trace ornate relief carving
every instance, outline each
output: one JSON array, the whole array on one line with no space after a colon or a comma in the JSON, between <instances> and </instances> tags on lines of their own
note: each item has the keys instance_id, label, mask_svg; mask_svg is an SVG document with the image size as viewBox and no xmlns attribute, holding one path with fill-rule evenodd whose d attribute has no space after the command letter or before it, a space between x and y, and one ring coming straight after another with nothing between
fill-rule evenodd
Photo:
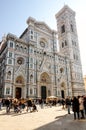
<instances>
[{"instance_id":1,"label":"ornate relief carving","mask_svg":"<svg viewBox=\"0 0 86 130\"><path fill-rule=\"evenodd\" d=\"M26 66L22 65L18 67L18 70L17 68L15 74L16 76L21 75L25 77L26 77L25 74L25 67Z\"/></svg>"}]
</instances>

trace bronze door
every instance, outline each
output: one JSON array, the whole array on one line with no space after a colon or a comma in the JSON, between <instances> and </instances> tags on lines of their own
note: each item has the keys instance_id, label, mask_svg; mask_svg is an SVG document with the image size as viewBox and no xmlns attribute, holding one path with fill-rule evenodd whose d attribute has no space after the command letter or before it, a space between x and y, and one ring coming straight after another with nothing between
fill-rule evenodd
<instances>
[{"instance_id":1,"label":"bronze door","mask_svg":"<svg viewBox=\"0 0 86 130\"><path fill-rule=\"evenodd\" d=\"M15 94L17 99L21 98L21 88L17 87L16 90L16 94Z\"/></svg>"},{"instance_id":2,"label":"bronze door","mask_svg":"<svg viewBox=\"0 0 86 130\"><path fill-rule=\"evenodd\" d=\"M42 99L46 99L46 86L41 86L41 97Z\"/></svg>"}]
</instances>

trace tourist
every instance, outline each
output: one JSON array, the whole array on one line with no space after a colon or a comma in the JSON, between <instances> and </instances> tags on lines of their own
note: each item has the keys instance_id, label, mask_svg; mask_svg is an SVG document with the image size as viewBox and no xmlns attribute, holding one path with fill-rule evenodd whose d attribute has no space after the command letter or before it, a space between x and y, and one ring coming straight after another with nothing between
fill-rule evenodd
<instances>
[{"instance_id":1,"label":"tourist","mask_svg":"<svg viewBox=\"0 0 86 130\"><path fill-rule=\"evenodd\" d=\"M5 99L6 111L6 113L9 113L10 111L10 98L8 97L9 98Z\"/></svg>"},{"instance_id":2,"label":"tourist","mask_svg":"<svg viewBox=\"0 0 86 130\"><path fill-rule=\"evenodd\" d=\"M74 120L76 120L76 114L79 120L80 117L79 116L79 102L78 98L74 97L72 101L72 107L74 114Z\"/></svg>"},{"instance_id":3,"label":"tourist","mask_svg":"<svg viewBox=\"0 0 86 130\"><path fill-rule=\"evenodd\" d=\"M81 119L84 119L84 101L82 96L80 96L79 99L79 107L81 114Z\"/></svg>"},{"instance_id":4,"label":"tourist","mask_svg":"<svg viewBox=\"0 0 86 130\"><path fill-rule=\"evenodd\" d=\"M33 112L37 111L38 113L37 107L33 101L32 106L32 112Z\"/></svg>"},{"instance_id":5,"label":"tourist","mask_svg":"<svg viewBox=\"0 0 86 130\"><path fill-rule=\"evenodd\" d=\"M84 98L84 106L85 116L86 114L86 95Z\"/></svg>"},{"instance_id":6,"label":"tourist","mask_svg":"<svg viewBox=\"0 0 86 130\"><path fill-rule=\"evenodd\" d=\"M68 111L68 114L70 114L71 102L71 101L70 97L67 97L65 101L66 107Z\"/></svg>"},{"instance_id":7,"label":"tourist","mask_svg":"<svg viewBox=\"0 0 86 130\"><path fill-rule=\"evenodd\" d=\"M63 98L61 99L62 109L65 109L65 99Z\"/></svg>"},{"instance_id":8,"label":"tourist","mask_svg":"<svg viewBox=\"0 0 86 130\"><path fill-rule=\"evenodd\" d=\"M31 99L29 99L25 102L27 103L27 107L26 111L28 112L29 109L31 113L32 103Z\"/></svg>"}]
</instances>

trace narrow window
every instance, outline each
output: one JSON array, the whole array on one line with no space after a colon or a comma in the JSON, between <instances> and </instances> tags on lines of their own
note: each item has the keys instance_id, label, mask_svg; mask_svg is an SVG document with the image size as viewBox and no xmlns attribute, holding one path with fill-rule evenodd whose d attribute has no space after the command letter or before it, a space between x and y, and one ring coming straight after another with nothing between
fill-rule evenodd
<instances>
[{"instance_id":1,"label":"narrow window","mask_svg":"<svg viewBox=\"0 0 86 130\"><path fill-rule=\"evenodd\" d=\"M31 29L31 34L33 34L33 31Z\"/></svg>"},{"instance_id":2,"label":"narrow window","mask_svg":"<svg viewBox=\"0 0 86 130\"><path fill-rule=\"evenodd\" d=\"M64 47L64 43L62 41L62 49Z\"/></svg>"},{"instance_id":3,"label":"narrow window","mask_svg":"<svg viewBox=\"0 0 86 130\"><path fill-rule=\"evenodd\" d=\"M10 93L10 88L6 88L6 95L9 95Z\"/></svg>"},{"instance_id":4,"label":"narrow window","mask_svg":"<svg viewBox=\"0 0 86 130\"><path fill-rule=\"evenodd\" d=\"M67 46L67 41L65 39L65 46Z\"/></svg>"},{"instance_id":5,"label":"narrow window","mask_svg":"<svg viewBox=\"0 0 86 130\"><path fill-rule=\"evenodd\" d=\"M70 27L71 25L71 30L73 33L73 25L71 23Z\"/></svg>"},{"instance_id":6,"label":"narrow window","mask_svg":"<svg viewBox=\"0 0 86 130\"><path fill-rule=\"evenodd\" d=\"M30 89L30 95L34 94L33 93L32 89Z\"/></svg>"},{"instance_id":7,"label":"narrow window","mask_svg":"<svg viewBox=\"0 0 86 130\"><path fill-rule=\"evenodd\" d=\"M75 53L73 56L74 56L74 59L76 59Z\"/></svg>"},{"instance_id":8,"label":"narrow window","mask_svg":"<svg viewBox=\"0 0 86 130\"><path fill-rule=\"evenodd\" d=\"M33 39L33 35L31 35L31 39Z\"/></svg>"},{"instance_id":9,"label":"narrow window","mask_svg":"<svg viewBox=\"0 0 86 130\"><path fill-rule=\"evenodd\" d=\"M74 45L74 41L72 39L72 45Z\"/></svg>"},{"instance_id":10,"label":"narrow window","mask_svg":"<svg viewBox=\"0 0 86 130\"><path fill-rule=\"evenodd\" d=\"M10 47L14 48L13 47L13 42L10 42Z\"/></svg>"},{"instance_id":11,"label":"narrow window","mask_svg":"<svg viewBox=\"0 0 86 130\"><path fill-rule=\"evenodd\" d=\"M9 53L9 57L12 57L12 53L10 51Z\"/></svg>"},{"instance_id":12,"label":"narrow window","mask_svg":"<svg viewBox=\"0 0 86 130\"><path fill-rule=\"evenodd\" d=\"M62 25L61 28L61 33L64 33L65 31L65 25Z\"/></svg>"},{"instance_id":13,"label":"narrow window","mask_svg":"<svg viewBox=\"0 0 86 130\"><path fill-rule=\"evenodd\" d=\"M10 58L8 61L8 64L12 64L12 60Z\"/></svg>"}]
</instances>

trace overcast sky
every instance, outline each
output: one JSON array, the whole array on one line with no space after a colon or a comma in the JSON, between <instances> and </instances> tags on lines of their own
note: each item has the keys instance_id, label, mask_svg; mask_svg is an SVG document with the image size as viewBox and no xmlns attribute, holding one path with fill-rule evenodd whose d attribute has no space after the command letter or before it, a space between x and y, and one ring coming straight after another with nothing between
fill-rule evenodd
<instances>
[{"instance_id":1,"label":"overcast sky","mask_svg":"<svg viewBox=\"0 0 86 130\"><path fill-rule=\"evenodd\" d=\"M76 12L76 20L77 28L79 43L80 48L81 58L82 65L83 75L86 75L86 45L85 41L86 27L86 0L0 0L0 42L4 34L12 33L19 37L23 31L24 31L27 26L26 20L27 20L30 15L32 17L39 21L44 21L50 28L55 30L57 29L56 24L55 14L64 6L64 4L68 5L70 8Z\"/></svg>"}]
</instances>

